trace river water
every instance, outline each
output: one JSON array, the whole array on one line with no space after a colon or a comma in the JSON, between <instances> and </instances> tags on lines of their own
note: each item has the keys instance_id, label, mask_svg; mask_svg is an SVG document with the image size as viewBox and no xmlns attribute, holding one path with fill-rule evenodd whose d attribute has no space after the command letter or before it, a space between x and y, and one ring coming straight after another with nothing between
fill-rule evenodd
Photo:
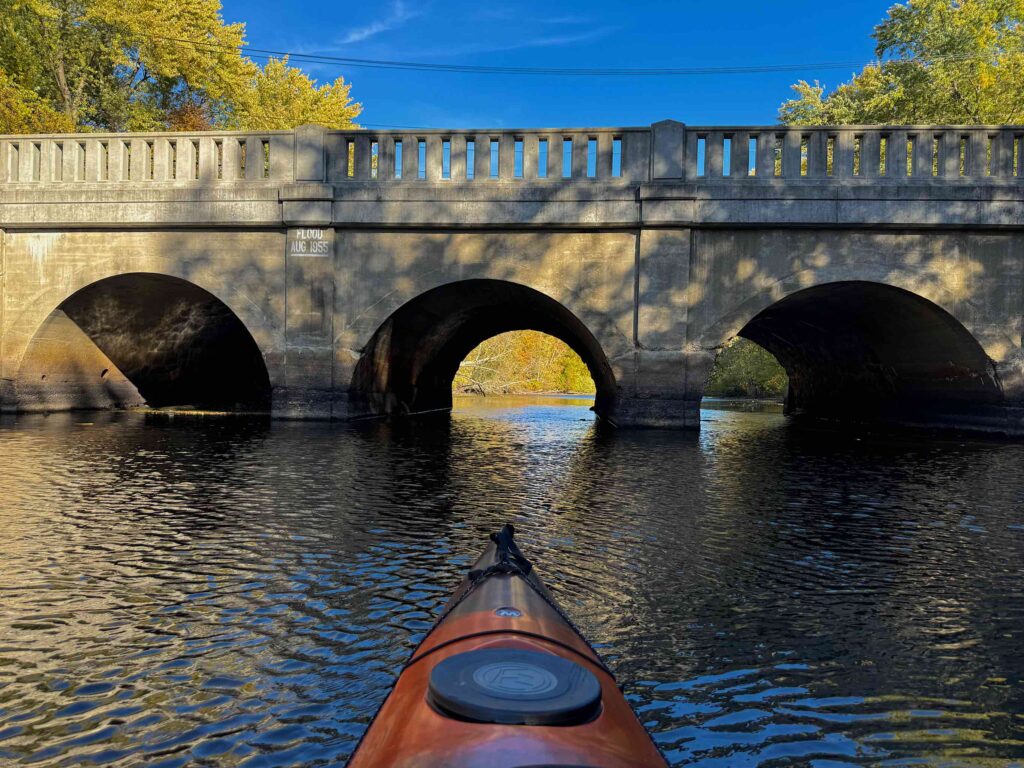
<instances>
[{"instance_id":1,"label":"river water","mask_svg":"<svg viewBox=\"0 0 1024 768\"><path fill-rule=\"evenodd\" d=\"M490 533L508 520L559 600L612 665L636 709L673 765L724 766L787 765L1024 765L1024 445L980 440L896 437L801 428L777 413L707 408L700 435L664 431L612 432L595 426L585 400L471 400L451 418L361 426L224 420L155 421L138 414L75 414L0 419L0 765L329 766L345 760L403 662Z\"/></svg>"}]
</instances>

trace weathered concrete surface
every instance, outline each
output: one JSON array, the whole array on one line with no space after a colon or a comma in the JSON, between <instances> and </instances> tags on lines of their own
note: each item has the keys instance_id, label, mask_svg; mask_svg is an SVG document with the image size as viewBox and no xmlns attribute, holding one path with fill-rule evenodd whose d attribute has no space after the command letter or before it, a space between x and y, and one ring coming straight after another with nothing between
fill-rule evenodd
<instances>
[{"instance_id":1,"label":"weathered concrete surface","mask_svg":"<svg viewBox=\"0 0 1024 768\"><path fill-rule=\"evenodd\" d=\"M637 387L630 374L633 364L633 271L636 234L627 232L415 232L351 231L339 233L338 255L344 262L345 281L339 281L335 308L336 330L335 380L353 382L360 359L386 321L404 306L408 313L398 339L392 334L388 347L400 344L426 365L439 355L455 366L479 341L507 330L536 329L558 336L582 353L599 384L609 379L601 372L609 368L621 392L607 394L610 400L631 396ZM380 375L356 381L356 414L366 413L366 399L383 403ZM395 368L403 365L393 351L378 349L374 364ZM416 304L433 289L448 286L450 290L419 308ZM410 407L409 396L390 399L386 410L402 410ZM382 294L376 287L387 274L390 289ZM445 407L445 403L431 400L427 409ZM612 419L615 404L610 403L605 414ZM446 397L450 406L450 370Z\"/></svg>"},{"instance_id":2,"label":"weathered concrete surface","mask_svg":"<svg viewBox=\"0 0 1024 768\"><path fill-rule=\"evenodd\" d=\"M451 180L439 163L442 132L426 133L428 166L420 180L414 151L404 155L403 178L389 176L395 146L381 140L377 179L371 177L367 134L336 135L314 128L265 136L199 137L199 176L170 176L166 166L137 169L120 181L100 179L87 154L84 179L28 179L34 171L17 148L18 176L12 179L10 154L0 160L0 406L7 410L121 406L139 403L260 407L260 391L278 416L343 419L450 407L450 380L461 357L486 336L529 327L559 336L582 354L598 386L597 412L620 426L698 427L702 391L718 347L740 333L775 353L792 376L791 408L825 415L1024 434L1024 178L1005 166L1005 140L1015 129L962 129L976 140L986 139L994 166L971 177L858 178L843 171L828 177L815 154L805 176L787 148L780 178L759 149L755 177L736 163L726 176L718 142L725 135L769 135L778 129L690 129L667 120L653 128L596 130L599 163L594 179L574 152L574 178L562 180L560 157L549 157L549 177L537 179L537 135L587 141L588 131L527 132L521 169L504 157L493 180L485 163L467 180L465 136L451 137ZM268 167L233 167L240 144L271 140ZM709 141L703 176L696 171L696 135ZM355 169L347 175L341 140L356 141ZM622 140L620 177L612 176L611 142ZM215 151L235 160L211 166ZM61 140L44 136L39 153ZM517 134L500 134L506 151ZM0 154L14 145L0 136Z\"/></svg>"},{"instance_id":3,"label":"weathered concrete surface","mask_svg":"<svg viewBox=\"0 0 1024 768\"><path fill-rule=\"evenodd\" d=\"M128 408L142 406L146 402L136 387L117 366L97 345L90 336L61 310L55 310L44 322L31 341L23 364L19 369L16 381L19 409L26 411L50 411L55 410Z\"/></svg>"},{"instance_id":4,"label":"weathered concrete surface","mask_svg":"<svg viewBox=\"0 0 1024 768\"><path fill-rule=\"evenodd\" d=\"M51 409L92 406L113 399L121 404L134 403L99 373L104 369L141 372L143 378L180 385L185 367L171 358L202 364L202 348L211 349L210 340L230 327L223 320L236 318L260 352L271 386L284 384L284 337L283 233L164 230L109 231L6 231L3 236L4 285L1 372L4 408ZM89 353L79 348L75 339L90 334L96 349ZM78 386L67 378L78 367L83 371ZM110 292L118 279L122 280L120 296ZM205 333L197 321L205 315L209 321ZM239 389L243 402L251 381ZM46 345L34 342L42 329ZM76 348L75 362L63 353ZM191 394L201 390L191 385L183 388ZM77 386L82 396L69 398ZM155 402L167 402L166 396L158 395ZM225 353L212 351L213 359Z\"/></svg>"}]
</instances>

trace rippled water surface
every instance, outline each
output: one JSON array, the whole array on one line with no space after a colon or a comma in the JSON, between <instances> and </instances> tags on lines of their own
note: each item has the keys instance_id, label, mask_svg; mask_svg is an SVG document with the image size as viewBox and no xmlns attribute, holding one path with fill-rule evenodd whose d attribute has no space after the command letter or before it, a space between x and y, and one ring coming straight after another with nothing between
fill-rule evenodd
<instances>
[{"instance_id":1,"label":"rippled water surface","mask_svg":"<svg viewBox=\"0 0 1024 768\"><path fill-rule=\"evenodd\" d=\"M703 433L609 432L596 428L582 400L471 403L452 418L388 426L198 421L152 422L137 414L4 418L0 424L0 765L325 765L343 763L403 662L491 531L508 519L565 608L602 650L662 749L675 765L1024 765L1024 445L982 441L878 437L797 429L778 414L705 409Z\"/></svg>"}]
</instances>

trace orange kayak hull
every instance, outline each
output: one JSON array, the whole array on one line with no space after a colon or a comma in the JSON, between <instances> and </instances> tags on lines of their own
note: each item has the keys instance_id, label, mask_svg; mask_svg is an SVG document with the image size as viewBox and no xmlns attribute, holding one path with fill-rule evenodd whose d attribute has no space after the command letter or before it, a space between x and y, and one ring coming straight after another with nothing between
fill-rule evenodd
<instances>
[{"instance_id":1,"label":"orange kayak hull","mask_svg":"<svg viewBox=\"0 0 1024 768\"><path fill-rule=\"evenodd\" d=\"M348 764L352 768L424 768L443 765L453 768L521 768L525 766L564 766L596 768L642 768L667 765L600 658L560 611L534 573L497 572L478 577L498 560L497 546L491 544L473 568L478 580L467 579L456 593L438 624L417 648ZM461 654L496 649L531 652L563 658L588 671L600 686L600 703L584 722L556 725L512 724L472 721L442 710L430 697L431 677L438 665Z\"/></svg>"}]
</instances>

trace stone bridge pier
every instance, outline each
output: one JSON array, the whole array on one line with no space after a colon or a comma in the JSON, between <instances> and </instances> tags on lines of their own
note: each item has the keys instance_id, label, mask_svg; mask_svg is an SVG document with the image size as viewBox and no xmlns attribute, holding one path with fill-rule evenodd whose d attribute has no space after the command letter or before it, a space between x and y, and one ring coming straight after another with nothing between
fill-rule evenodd
<instances>
[{"instance_id":1,"label":"stone bridge pier","mask_svg":"<svg viewBox=\"0 0 1024 768\"><path fill-rule=\"evenodd\" d=\"M1010 126L776 127L695 127L667 120L649 127L397 132L329 131L310 125L288 132L0 136L0 408L10 411L183 406L270 412L278 417L343 419L420 414L451 408L451 381L463 357L486 337L527 328L557 336L580 354L597 385L595 412L620 427L697 428L704 386L720 347L739 334L774 353L790 375L788 409L829 418L966 429L1013 435L1024 434L1024 128Z\"/></svg>"}]
</instances>

